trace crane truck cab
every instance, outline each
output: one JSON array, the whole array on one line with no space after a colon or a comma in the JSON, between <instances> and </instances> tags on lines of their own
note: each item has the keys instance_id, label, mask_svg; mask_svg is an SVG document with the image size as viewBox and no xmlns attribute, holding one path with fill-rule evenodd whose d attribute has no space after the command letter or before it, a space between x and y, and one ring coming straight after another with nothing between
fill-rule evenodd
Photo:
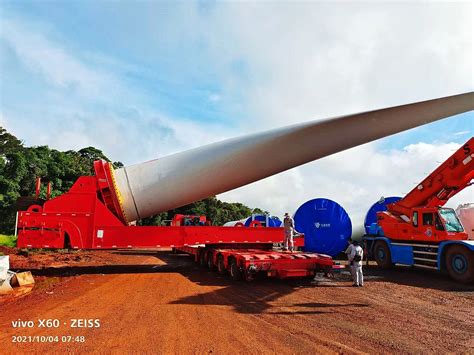
<instances>
[{"instance_id":1,"label":"crane truck cab","mask_svg":"<svg viewBox=\"0 0 474 355\"><path fill-rule=\"evenodd\" d=\"M468 235L464 230L455 212L452 208L429 207L425 208L413 208L409 217L404 215L398 216L393 215L385 211L377 213L377 222L370 230L376 235L387 235L394 239L402 241L420 241L439 242L449 240L468 240Z\"/></svg>"}]
</instances>

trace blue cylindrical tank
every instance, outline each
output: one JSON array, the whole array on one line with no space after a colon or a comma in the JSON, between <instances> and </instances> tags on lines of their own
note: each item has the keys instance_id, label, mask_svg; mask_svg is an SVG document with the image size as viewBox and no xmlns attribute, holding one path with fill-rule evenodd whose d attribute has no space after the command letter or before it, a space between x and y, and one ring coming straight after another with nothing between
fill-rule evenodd
<instances>
[{"instance_id":1,"label":"blue cylindrical tank","mask_svg":"<svg viewBox=\"0 0 474 355\"><path fill-rule=\"evenodd\" d=\"M279 217L268 217L268 226L266 227L280 227L282 222L277 218ZM255 215L253 219L263 223L265 223L266 220L266 216L264 215ZM247 227L249 227L252 221L252 216L248 218L247 219L244 224Z\"/></svg>"},{"instance_id":2,"label":"blue cylindrical tank","mask_svg":"<svg viewBox=\"0 0 474 355\"><path fill-rule=\"evenodd\" d=\"M306 202L298 208L294 216L296 230L305 234L305 250L324 254L334 256L346 249L348 240L351 236L352 230L352 224L349 216L342 206L332 200L321 198L317 198Z\"/></svg>"},{"instance_id":3,"label":"blue cylindrical tank","mask_svg":"<svg viewBox=\"0 0 474 355\"><path fill-rule=\"evenodd\" d=\"M271 217L271 218L273 222L275 228L276 227L282 227L282 222L278 217L274 216Z\"/></svg>"},{"instance_id":4,"label":"blue cylindrical tank","mask_svg":"<svg viewBox=\"0 0 474 355\"><path fill-rule=\"evenodd\" d=\"M383 198L383 197L378 201L373 204L369 209L367 213L364 221L364 225L366 233L369 234L369 229L372 224L377 222L377 212L386 211L387 211L387 205L398 201L402 198L400 197L393 196L391 197Z\"/></svg>"}]
</instances>

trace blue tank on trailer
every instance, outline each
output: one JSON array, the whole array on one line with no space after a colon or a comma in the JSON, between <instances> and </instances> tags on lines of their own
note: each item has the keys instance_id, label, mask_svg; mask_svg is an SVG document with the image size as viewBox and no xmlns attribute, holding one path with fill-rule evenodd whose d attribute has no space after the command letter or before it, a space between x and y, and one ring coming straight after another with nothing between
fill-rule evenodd
<instances>
[{"instance_id":1,"label":"blue tank on trailer","mask_svg":"<svg viewBox=\"0 0 474 355\"><path fill-rule=\"evenodd\" d=\"M277 217L271 216L273 217L268 217L268 226L266 227L280 227L282 223L282 221ZM265 223L266 221L266 216L264 215L254 215L253 218L254 216L253 220L256 220L262 223ZM252 216L245 221L244 225L247 227L249 227L252 221Z\"/></svg>"},{"instance_id":2,"label":"blue tank on trailer","mask_svg":"<svg viewBox=\"0 0 474 355\"><path fill-rule=\"evenodd\" d=\"M342 206L332 200L321 198L317 198L306 202L298 208L294 216L296 230L305 234L305 251L317 252L331 256L335 256L346 249L348 240L351 236L352 230L352 224L349 216Z\"/></svg>"},{"instance_id":3,"label":"blue tank on trailer","mask_svg":"<svg viewBox=\"0 0 474 355\"><path fill-rule=\"evenodd\" d=\"M377 222L377 212L387 211L387 205L398 201L402 198L393 196L392 197L382 198L371 206L368 211L365 218L364 223L366 234L370 234L369 230L371 225Z\"/></svg>"},{"instance_id":4,"label":"blue tank on trailer","mask_svg":"<svg viewBox=\"0 0 474 355\"><path fill-rule=\"evenodd\" d=\"M274 223L274 227L282 227L282 222L278 217L274 216L270 217L272 220L273 225Z\"/></svg>"}]
</instances>

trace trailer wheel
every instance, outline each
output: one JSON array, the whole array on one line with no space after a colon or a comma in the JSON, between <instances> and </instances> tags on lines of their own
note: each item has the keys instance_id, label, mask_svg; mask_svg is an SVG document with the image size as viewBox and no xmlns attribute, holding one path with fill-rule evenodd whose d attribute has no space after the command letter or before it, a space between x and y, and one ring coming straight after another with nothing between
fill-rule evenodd
<instances>
[{"instance_id":1,"label":"trailer wheel","mask_svg":"<svg viewBox=\"0 0 474 355\"><path fill-rule=\"evenodd\" d=\"M201 250L201 252L199 254L199 266L204 267L208 266L207 265L206 254L205 250Z\"/></svg>"},{"instance_id":2,"label":"trailer wheel","mask_svg":"<svg viewBox=\"0 0 474 355\"><path fill-rule=\"evenodd\" d=\"M385 242L381 241L377 241L374 246L374 258L377 263L379 267L386 269L391 268L392 266L391 254L387 244Z\"/></svg>"},{"instance_id":3,"label":"trailer wheel","mask_svg":"<svg viewBox=\"0 0 474 355\"><path fill-rule=\"evenodd\" d=\"M236 260L234 259L232 259L230 266L230 273L231 277L234 281L238 281L242 279L242 272L239 267Z\"/></svg>"},{"instance_id":4,"label":"trailer wheel","mask_svg":"<svg viewBox=\"0 0 474 355\"><path fill-rule=\"evenodd\" d=\"M220 256L219 254L217 264L218 273L222 275L224 275L226 272L227 271L225 267L224 258L221 254Z\"/></svg>"},{"instance_id":5,"label":"trailer wheel","mask_svg":"<svg viewBox=\"0 0 474 355\"><path fill-rule=\"evenodd\" d=\"M247 282L255 281L256 275L248 270L246 270L241 274L243 275L243 279Z\"/></svg>"},{"instance_id":6,"label":"trailer wheel","mask_svg":"<svg viewBox=\"0 0 474 355\"><path fill-rule=\"evenodd\" d=\"M207 254L207 266L209 270L213 271L215 269L215 265L213 260L213 256L211 251L210 250Z\"/></svg>"},{"instance_id":7,"label":"trailer wheel","mask_svg":"<svg viewBox=\"0 0 474 355\"><path fill-rule=\"evenodd\" d=\"M64 233L64 249L68 249L68 250L72 249L72 245L71 244L69 235L66 233Z\"/></svg>"},{"instance_id":8,"label":"trailer wheel","mask_svg":"<svg viewBox=\"0 0 474 355\"><path fill-rule=\"evenodd\" d=\"M468 283L474 281L474 253L466 248L460 245L451 245L447 251L446 256L446 267L451 278L459 282Z\"/></svg>"}]
</instances>

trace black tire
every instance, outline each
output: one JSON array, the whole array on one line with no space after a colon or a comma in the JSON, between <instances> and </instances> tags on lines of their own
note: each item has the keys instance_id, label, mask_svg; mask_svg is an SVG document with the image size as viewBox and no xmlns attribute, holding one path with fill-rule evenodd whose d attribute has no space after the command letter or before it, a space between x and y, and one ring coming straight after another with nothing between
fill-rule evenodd
<instances>
[{"instance_id":1,"label":"black tire","mask_svg":"<svg viewBox=\"0 0 474 355\"><path fill-rule=\"evenodd\" d=\"M242 272L235 259L232 259L230 265L230 273L231 277L234 281L238 281L242 279Z\"/></svg>"},{"instance_id":2,"label":"black tire","mask_svg":"<svg viewBox=\"0 0 474 355\"><path fill-rule=\"evenodd\" d=\"M200 254L199 255L199 266L204 267L208 266L207 265L207 263L206 256L207 254L205 250L201 250Z\"/></svg>"},{"instance_id":3,"label":"black tire","mask_svg":"<svg viewBox=\"0 0 474 355\"><path fill-rule=\"evenodd\" d=\"M248 270L244 270L242 273L242 278L247 282L251 282L255 280L256 278L256 274L251 272Z\"/></svg>"},{"instance_id":4,"label":"black tire","mask_svg":"<svg viewBox=\"0 0 474 355\"><path fill-rule=\"evenodd\" d=\"M215 270L215 265L213 260L213 256L211 252L209 251L207 254L207 265L208 269L212 271Z\"/></svg>"},{"instance_id":5,"label":"black tire","mask_svg":"<svg viewBox=\"0 0 474 355\"><path fill-rule=\"evenodd\" d=\"M71 250L72 248L72 247L69 235L66 233L64 233L64 249L66 249Z\"/></svg>"},{"instance_id":6,"label":"black tire","mask_svg":"<svg viewBox=\"0 0 474 355\"><path fill-rule=\"evenodd\" d=\"M221 255L218 256L217 265L218 273L222 275L226 274L227 271L225 267L224 261L224 257Z\"/></svg>"},{"instance_id":7,"label":"black tire","mask_svg":"<svg viewBox=\"0 0 474 355\"><path fill-rule=\"evenodd\" d=\"M392 267L393 265L392 266L391 254L388 245L383 241L377 241L374 246L373 252L375 261L377 262L378 266L384 269L388 269Z\"/></svg>"},{"instance_id":8,"label":"black tire","mask_svg":"<svg viewBox=\"0 0 474 355\"><path fill-rule=\"evenodd\" d=\"M446 268L451 278L459 282L465 283L469 283L474 281L474 252L469 250L465 247L460 245L451 245L447 251L445 260L446 262Z\"/></svg>"},{"instance_id":9,"label":"black tire","mask_svg":"<svg viewBox=\"0 0 474 355\"><path fill-rule=\"evenodd\" d=\"M255 274L253 274L248 272L246 273L245 274L245 281L248 282L252 282L256 279L257 275Z\"/></svg>"}]
</instances>

